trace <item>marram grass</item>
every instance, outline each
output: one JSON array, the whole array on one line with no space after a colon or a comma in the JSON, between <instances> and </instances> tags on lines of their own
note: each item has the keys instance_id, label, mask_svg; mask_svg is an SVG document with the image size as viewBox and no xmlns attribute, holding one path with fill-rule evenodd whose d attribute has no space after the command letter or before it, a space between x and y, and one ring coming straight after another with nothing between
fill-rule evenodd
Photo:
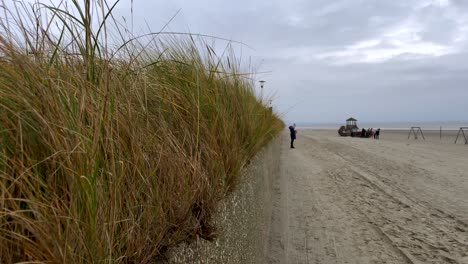
<instances>
[{"instance_id":1,"label":"marram grass","mask_svg":"<svg viewBox=\"0 0 468 264\"><path fill-rule=\"evenodd\" d=\"M30 15L25 19L7 9L1 21L0 52L0 263L30 262L49 263L152 263L169 247L198 236L208 239L215 237L216 229L211 224L211 218L219 201L234 189L239 179L239 170L284 127L283 122L254 95L252 76L240 74L240 66L233 54L221 58L209 47L189 36L176 37L159 34L152 35L148 45L131 38L126 40L118 26L116 31L124 43L112 52L107 41L113 8L102 1L93 2L86 0L81 4L72 0L73 10L43 5L25 6L22 12ZM50 20L38 19L38 11L49 14ZM102 10L101 15L92 14L91 10Z\"/></svg>"}]
</instances>

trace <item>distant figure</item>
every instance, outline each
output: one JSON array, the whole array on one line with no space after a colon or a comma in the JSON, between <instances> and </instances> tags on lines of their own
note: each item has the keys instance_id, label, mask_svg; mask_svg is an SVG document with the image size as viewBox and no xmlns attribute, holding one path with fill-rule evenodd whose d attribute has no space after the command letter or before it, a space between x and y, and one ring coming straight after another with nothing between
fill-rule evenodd
<instances>
[{"instance_id":1,"label":"distant figure","mask_svg":"<svg viewBox=\"0 0 468 264\"><path fill-rule=\"evenodd\" d=\"M367 137L366 136L366 130L363 128L361 132L361 138Z\"/></svg>"},{"instance_id":2,"label":"distant figure","mask_svg":"<svg viewBox=\"0 0 468 264\"><path fill-rule=\"evenodd\" d=\"M374 137L375 139L379 139L380 133L380 128L378 128L375 133Z\"/></svg>"},{"instance_id":3,"label":"distant figure","mask_svg":"<svg viewBox=\"0 0 468 264\"><path fill-rule=\"evenodd\" d=\"M289 126L290 134L291 141L290 146L290 148L295 148L294 145L294 141L296 138L297 130L295 129L296 125L296 124L291 125L293 126Z\"/></svg>"}]
</instances>

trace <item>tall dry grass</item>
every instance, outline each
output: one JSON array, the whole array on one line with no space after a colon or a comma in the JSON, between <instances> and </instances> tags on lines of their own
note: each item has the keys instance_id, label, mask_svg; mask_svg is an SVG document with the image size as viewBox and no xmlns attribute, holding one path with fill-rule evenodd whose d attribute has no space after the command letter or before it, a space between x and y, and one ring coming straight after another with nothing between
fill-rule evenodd
<instances>
[{"instance_id":1,"label":"tall dry grass","mask_svg":"<svg viewBox=\"0 0 468 264\"><path fill-rule=\"evenodd\" d=\"M103 1L71 1L71 6L24 5L16 4L16 8L6 8L1 21L0 54L0 263L11 263L23 261L65 263L151 263L168 247L197 236L210 239L216 236L216 228L211 225L211 218L219 201L234 188L239 179L239 171L253 155L282 129L284 123L254 95L252 76L240 74L240 66L233 54L221 57L209 46L191 36L169 36L162 34L151 34L146 38L134 38L112 18L112 7Z\"/></svg>"}]
</instances>

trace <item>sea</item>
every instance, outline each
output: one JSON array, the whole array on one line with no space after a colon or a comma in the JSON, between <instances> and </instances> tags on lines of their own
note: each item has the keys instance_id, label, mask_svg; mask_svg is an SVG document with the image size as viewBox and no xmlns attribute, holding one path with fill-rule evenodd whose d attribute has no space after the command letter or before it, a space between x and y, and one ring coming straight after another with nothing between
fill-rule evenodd
<instances>
[{"instance_id":1,"label":"sea","mask_svg":"<svg viewBox=\"0 0 468 264\"><path fill-rule=\"evenodd\" d=\"M468 127L468 121L444 121L422 122L383 122L359 122L358 120L357 124L359 128L372 128L376 129L378 128L386 130L408 130L412 127L420 127L424 130L458 130L462 127ZM295 124L300 128L321 129L339 129L342 125L346 125L346 122L340 123L323 123L303 122L299 122Z\"/></svg>"}]
</instances>

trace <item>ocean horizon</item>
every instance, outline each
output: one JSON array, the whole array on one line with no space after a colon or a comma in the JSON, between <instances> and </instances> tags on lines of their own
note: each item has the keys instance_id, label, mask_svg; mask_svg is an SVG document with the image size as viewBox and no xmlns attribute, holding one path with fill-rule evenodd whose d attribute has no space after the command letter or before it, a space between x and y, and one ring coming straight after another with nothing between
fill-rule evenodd
<instances>
[{"instance_id":1,"label":"ocean horizon","mask_svg":"<svg viewBox=\"0 0 468 264\"><path fill-rule=\"evenodd\" d=\"M408 130L412 127L421 127L421 129L430 130L440 130L442 127L442 130L458 130L462 127L468 127L468 121L442 121L420 122L409 122L411 121L403 122L359 122L359 120L357 124L359 128L371 128L378 129L376 128L391 130ZM346 122L338 123L324 123L302 122L297 122L296 125L301 128L320 129L339 129L339 127L346 124Z\"/></svg>"}]
</instances>

